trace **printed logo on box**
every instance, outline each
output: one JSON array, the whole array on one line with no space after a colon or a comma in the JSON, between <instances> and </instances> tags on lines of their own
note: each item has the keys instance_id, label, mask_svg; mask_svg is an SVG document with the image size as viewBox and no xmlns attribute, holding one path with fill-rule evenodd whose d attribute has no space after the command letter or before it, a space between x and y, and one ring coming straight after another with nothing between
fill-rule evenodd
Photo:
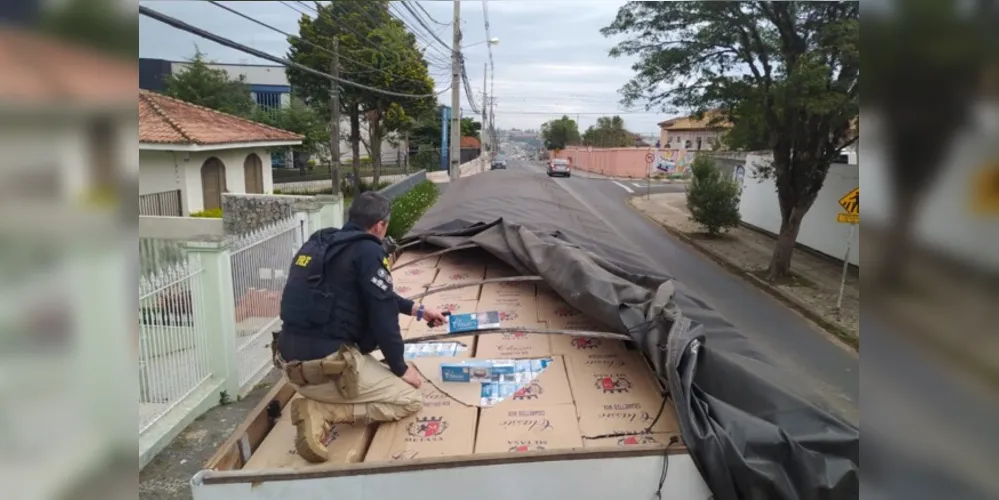
<instances>
[{"instance_id":1,"label":"printed logo on box","mask_svg":"<svg viewBox=\"0 0 999 500\"><path fill-rule=\"evenodd\" d=\"M416 267L412 267L404 270L402 274L409 276L417 276L425 274L427 271L424 269Z\"/></svg>"},{"instance_id":2,"label":"printed logo on box","mask_svg":"<svg viewBox=\"0 0 999 500\"><path fill-rule=\"evenodd\" d=\"M531 382L516 391L513 396L513 400L531 400L538 399L540 395L544 392L543 388L536 382Z\"/></svg>"},{"instance_id":3,"label":"printed logo on box","mask_svg":"<svg viewBox=\"0 0 999 500\"><path fill-rule=\"evenodd\" d=\"M601 345L600 339L595 338L583 337L573 337L571 341L571 346L576 349L582 350L599 348Z\"/></svg>"},{"instance_id":4,"label":"printed logo on box","mask_svg":"<svg viewBox=\"0 0 999 500\"><path fill-rule=\"evenodd\" d=\"M629 392L632 385L626 377L619 375L611 375L609 376L600 376L595 382L595 386L606 394L621 393L625 393Z\"/></svg>"},{"instance_id":5,"label":"printed logo on box","mask_svg":"<svg viewBox=\"0 0 999 500\"><path fill-rule=\"evenodd\" d=\"M546 450L546 442L542 442L538 443L518 444L512 444L508 450L508 452L524 452Z\"/></svg>"},{"instance_id":6,"label":"printed logo on box","mask_svg":"<svg viewBox=\"0 0 999 500\"><path fill-rule=\"evenodd\" d=\"M455 281L467 280L471 278L471 274L467 272L454 272L448 276L448 279Z\"/></svg>"},{"instance_id":7,"label":"printed logo on box","mask_svg":"<svg viewBox=\"0 0 999 500\"><path fill-rule=\"evenodd\" d=\"M439 439L448 427L448 423L441 417L432 416L430 417L418 417L415 421L410 423L407 427L407 431L410 437L406 440L417 440L421 441L435 439Z\"/></svg>"},{"instance_id":8,"label":"printed logo on box","mask_svg":"<svg viewBox=\"0 0 999 500\"><path fill-rule=\"evenodd\" d=\"M524 332L518 331L512 332L505 332L501 333L502 338L506 340L521 340L527 338L528 334Z\"/></svg>"},{"instance_id":9,"label":"printed logo on box","mask_svg":"<svg viewBox=\"0 0 999 500\"><path fill-rule=\"evenodd\" d=\"M654 439L654 437L650 435L639 435L637 436L629 436L623 437L618 439L617 444L620 446L642 445L649 444L658 444L658 441Z\"/></svg>"},{"instance_id":10,"label":"printed logo on box","mask_svg":"<svg viewBox=\"0 0 999 500\"><path fill-rule=\"evenodd\" d=\"M411 287L409 285L399 284L394 287L396 292L401 295L407 294L411 291Z\"/></svg>"},{"instance_id":11,"label":"printed logo on box","mask_svg":"<svg viewBox=\"0 0 999 500\"><path fill-rule=\"evenodd\" d=\"M454 303L445 303L438 305L438 309L450 312L454 312L460 310L460 304Z\"/></svg>"},{"instance_id":12,"label":"printed logo on box","mask_svg":"<svg viewBox=\"0 0 999 500\"><path fill-rule=\"evenodd\" d=\"M517 319L520 315L514 311L499 311L500 321L509 321Z\"/></svg>"},{"instance_id":13,"label":"printed logo on box","mask_svg":"<svg viewBox=\"0 0 999 500\"><path fill-rule=\"evenodd\" d=\"M555 308L553 312L556 316L561 317L572 317L579 316L580 312L572 307L564 306L560 306Z\"/></svg>"}]
</instances>

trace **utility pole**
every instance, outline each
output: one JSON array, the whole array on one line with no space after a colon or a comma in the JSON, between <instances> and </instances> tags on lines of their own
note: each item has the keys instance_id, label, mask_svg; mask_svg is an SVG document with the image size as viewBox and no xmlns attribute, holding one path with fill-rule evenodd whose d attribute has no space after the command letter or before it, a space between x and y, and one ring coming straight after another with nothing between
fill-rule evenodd
<instances>
[{"instance_id":1,"label":"utility pole","mask_svg":"<svg viewBox=\"0 0 999 500\"><path fill-rule=\"evenodd\" d=\"M340 120L340 99L339 86L337 81L333 80L331 83L331 89L330 104L331 108L330 131L331 176L332 188L332 194L336 195L341 193L340 166L340 152L339 148L340 140L339 128ZM338 33L333 34L332 58L330 71L332 76L339 78L340 74L339 51Z\"/></svg>"},{"instance_id":2,"label":"utility pole","mask_svg":"<svg viewBox=\"0 0 999 500\"><path fill-rule=\"evenodd\" d=\"M460 20L460 0L453 0L453 36L452 67L451 96L451 133L449 177L452 182L457 180L460 175L460 146L461 138L460 117L461 59L460 45L461 41Z\"/></svg>"},{"instance_id":3,"label":"utility pole","mask_svg":"<svg viewBox=\"0 0 999 500\"><path fill-rule=\"evenodd\" d=\"M488 74L488 63L484 63L484 75L482 120L481 135L483 139L483 153L489 151L486 145L490 134L488 110L487 82ZM496 143L490 142L494 148Z\"/></svg>"}]
</instances>

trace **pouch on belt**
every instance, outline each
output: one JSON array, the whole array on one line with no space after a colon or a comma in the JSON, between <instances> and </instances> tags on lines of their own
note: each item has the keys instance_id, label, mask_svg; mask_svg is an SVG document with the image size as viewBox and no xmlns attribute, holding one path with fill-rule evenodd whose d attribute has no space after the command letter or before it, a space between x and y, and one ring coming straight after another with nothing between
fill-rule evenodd
<instances>
[{"instance_id":1,"label":"pouch on belt","mask_svg":"<svg viewBox=\"0 0 999 500\"><path fill-rule=\"evenodd\" d=\"M283 364L283 370L285 374L292 383L299 386L316 385L331 382L335 383L339 391L347 398L356 398L359 391L359 366L362 355L353 346L342 345L337 352L322 359L302 362L297 360Z\"/></svg>"}]
</instances>

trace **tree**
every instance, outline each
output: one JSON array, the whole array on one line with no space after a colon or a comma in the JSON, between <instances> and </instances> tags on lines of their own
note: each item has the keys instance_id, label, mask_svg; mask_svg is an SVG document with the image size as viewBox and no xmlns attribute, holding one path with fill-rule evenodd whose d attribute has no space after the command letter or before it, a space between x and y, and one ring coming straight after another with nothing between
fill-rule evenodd
<instances>
[{"instance_id":1,"label":"tree","mask_svg":"<svg viewBox=\"0 0 999 500\"><path fill-rule=\"evenodd\" d=\"M251 96L250 88L245 82L245 76L240 74L238 80L232 80L226 71L209 67L203 53L196 48L194 56L188 60L189 64L182 72L165 76L165 95L222 112L243 117L252 117L257 106Z\"/></svg>"},{"instance_id":2,"label":"tree","mask_svg":"<svg viewBox=\"0 0 999 500\"><path fill-rule=\"evenodd\" d=\"M942 168L960 129L970 124L969 115L984 80L990 53L995 54L996 3L979 1L965 6L952 0L907 0L892 2L890 11L874 11L865 21L865 48L862 56L864 67L873 72L864 82L862 106L880 114L881 132L878 139L884 142L891 189L892 213L878 261L874 267L872 283L876 286L897 285L908 254L916 209Z\"/></svg>"},{"instance_id":3,"label":"tree","mask_svg":"<svg viewBox=\"0 0 999 500\"><path fill-rule=\"evenodd\" d=\"M738 226L741 220L739 212L739 185L731 179L723 175L716 167L714 160L704 155L698 155L691 165L691 180L687 190L687 206L691 214L690 219L706 228L709 236L716 237L724 230Z\"/></svg>"},{"instance_id":4,"label":"tree","mask_svg":"<svg viewBox=\"0 0 999 500\"><path fill-rule=\"evenodd\" d=\"M600 147L627 147L634 146L634 138L633 134L624 128L624 123L620 116L598 118L595 126L590 126L582 136L582 142L586 145Z\"/></svg>"},{"instance_id":5,"label":"tree","mask_svg":"<svg viewBox=\"0 0 999 500\"><path fill-rule=\"evenodd\" d=\"M134 14L130 16L123 12L110 0L72 0L50 5L44 10L41 20L41 30L67 40L80 43L109 53L134 60L139 56L139 23Z\"/></svg>"},{"instance_id":6,"label":"tree","mask_svg":"<svg viewBox=\"0 0 999 500\"><path fill-rule=\"evenodd\" d=\"M342 78L380 89L415 95L431 94L433 88L422 53L416 48L415 39L388 11L388 2L381 0L364 2L332 2L328 4L315 4L318 13L314 19L304 15L299 19L299 38L289 38L289 59L302 65L327 71L332 67L331 49L334 37L338 40ZM339 84L341 110L349 121L349 130L355 186L360 180L361 120L365 120L369 127L369 141L372 132L378 137L369 148L379 148L385 132L384 119L394 103L408 114L419 114L411 108L432 107L435 101L431 98L418 99L393 97L354 86ZM316 109L328 120L330 116L331 83L328 79L294 68L287 68L288 80L306 103ZM397 114L393 125L404 126L406 120ZM371 153L380 162L380 151ZM309 43L328 49L321 51Z\"/></svg>"},{"instance_id":7,"label":"tree","mask_svg":"<svg viewBox=\"0 0 999 500\"><path fill-rule=\"evenodd\" d=\"M678 107L704 111L718 109L737 126L746 127L745 142L755 141L762 135L773 154L772 164L758 172L763 176L774 176L782 222L767 276L772 280L788 275L795 242L804 216L813 204L833 160L858 139L850 124L859 114L859 2L630 2L619 10L615 20L601 32L605 35L633 35L612 49L611 56L638 56L634 76L622 89L624 103L646 102L648 107Z\"/></svg>"},{"instance_id":8,"label":"tree","mask_svg":"<svg viewBox=\"0 0 999 500\"><path fill-rule=\"evenodd\" d=\"M460 122L461 128L461 137L471 137L480 138L480 133L482 124L478 121L476 121L472 118L461 118Z\"/></svg>"},{"instance_id":9,"label":"tree","mask_svg":"<svg viewBox=\"0 0 999 500\"><path fill-rule=\"evenodd\" d=\"M296 97L292 97L289 106L273 109L258 107L252 117L253 120L274 127L303 135L304 137L302 145L292 148L314 154L328 142L330 133L327 124L319 114Z\"/></svg>"},{"instance_id":10,"label":"tree","mask_svg":"<svg viewBox=\"0 0 999 500\"><path fill-rule=\"evenodd\" d=\"M564 114L561 118L549 121L544 123L541 128L541 134L544 141L544 147L548 150L557 150L564 149L566 145L577 144L581 141L577 123Z\"/></svg>"}]
</instances>

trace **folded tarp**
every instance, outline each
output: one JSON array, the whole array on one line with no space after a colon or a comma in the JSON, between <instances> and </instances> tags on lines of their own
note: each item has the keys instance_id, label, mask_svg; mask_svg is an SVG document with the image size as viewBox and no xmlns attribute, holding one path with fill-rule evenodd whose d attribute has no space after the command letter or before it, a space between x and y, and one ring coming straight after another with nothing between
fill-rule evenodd
<instances>
[{"instance_id":1,"label":"folded tarp","mask_svg":"<svg viewBox=\"0 0 999 500\"><path fill-rule=\"evenodd\" d=\"M630 334L649 358L670 391L685 444L716 499L856 499L859 494L859 430L806 399L791 387L794 376L781 370L711 308L670 277L667 269L653 262L556 182L520 170L490 171L454 182L399 244L421 241L444 248L473 243L525 275L538 275L567 302L618 332Z\"/></svg>"}]
</instances>

